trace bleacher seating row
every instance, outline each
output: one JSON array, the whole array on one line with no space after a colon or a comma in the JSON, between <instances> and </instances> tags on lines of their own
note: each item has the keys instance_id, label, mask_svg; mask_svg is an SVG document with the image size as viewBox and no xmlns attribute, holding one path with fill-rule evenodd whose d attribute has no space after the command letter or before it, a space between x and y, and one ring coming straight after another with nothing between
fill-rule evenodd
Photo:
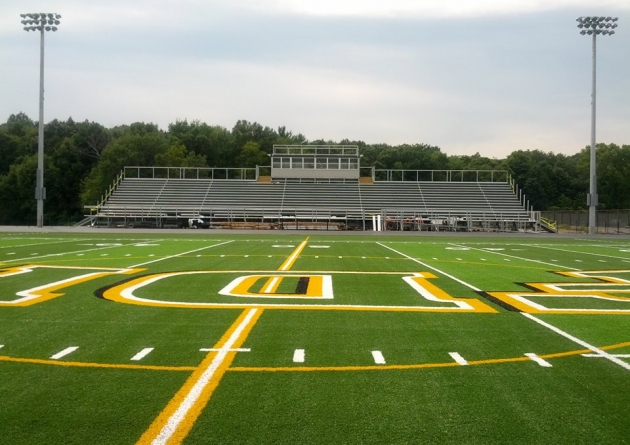
<instances>
[{"instance_id":1,"label":"bleacher seating row","mask_svg":"<svg viewBox=\"0 0 630 445\"><path fill-rule=\"evenodd\" d=\"M375 214L393 218L421 217L430 219L456 217L482 221L531 221L531 213L520 202L507 182L394 182L378 181L371 184L351 183L306 183L278 181L267 183L245 180L126 178L119 185L106 202L97 209L97 216L163 216L205 216L238 218L279 217L288 215L315 220L335 217L369 219Z\"/></svg>"}]
</instances>

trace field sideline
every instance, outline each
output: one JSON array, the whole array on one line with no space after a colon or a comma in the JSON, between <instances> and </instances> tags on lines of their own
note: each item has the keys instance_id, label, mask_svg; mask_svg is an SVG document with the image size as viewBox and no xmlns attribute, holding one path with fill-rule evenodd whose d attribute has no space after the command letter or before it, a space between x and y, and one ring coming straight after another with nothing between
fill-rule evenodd
<instances>
[{"instance_id":1,"label":"field sideline","mask_svg":"<svg viewBox=\"0 0 630 445\"><path fill-rule=\"evenodd\" d=\"M407 444L411 443L480 444L615 444L630 443L630 239L623 237L455 235L270 232L84 230L0 228L0 442L14 444Z\"/></svg>"}]
</instances>

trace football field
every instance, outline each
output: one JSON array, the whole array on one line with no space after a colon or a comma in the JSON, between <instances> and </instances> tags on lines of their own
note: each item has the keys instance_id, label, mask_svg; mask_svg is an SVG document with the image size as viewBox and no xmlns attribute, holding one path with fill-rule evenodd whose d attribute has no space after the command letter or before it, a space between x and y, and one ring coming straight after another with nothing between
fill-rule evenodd
<instances>
[{"instance_id":1,"label":"football field","mask_svg":"<svg viewBox=\"0 0 630 445\"><path fill-rule=\"evenodd\" d=\"M419 235L272 233L177 230L170 232L0 233L0 443L21 444L615 444L630 443L630 239L606 237Z\"/></svg>"}]
</instances>

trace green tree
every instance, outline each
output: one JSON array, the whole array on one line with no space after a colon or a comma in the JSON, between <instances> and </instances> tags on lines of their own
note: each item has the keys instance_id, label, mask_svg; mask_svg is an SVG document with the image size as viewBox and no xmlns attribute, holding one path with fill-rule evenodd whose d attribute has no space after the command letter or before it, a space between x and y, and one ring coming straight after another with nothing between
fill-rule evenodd
<instances>
[{"instance_id":1,"label":"green tree","mask_svg":"<svg viewBox=\"0 0 630 445\"><path fill-rule=\"evenodd\" d=\"M506 169L505 161L493 158L482 157L478 152L471 156L464 155L462 156L450 156L448 159L448 168L454 170L502 170Z\"/></svg>"},{"instance_id":2,"label":"green tree","mask_svg":"<svg viewBox=\"0 0 630 445\"><path fill-rule=\"evenodd\" d=\"M45 126L45 180L47 191L45 220L64 222L81 216L83 204L94 204L124 166L225 167L251 167L268 164L267 154L271 153L273 144L301 144L307 139L301 134L295 134L282 125L275 129L240 119L231 130L197 121L178 121L169 125L167 133L162 131L155 124L139 122L108 129L95 122L85 121L77 124L70 118L66 121L54 120ZM446 156L439 147L423 144L405 144L394 146L344 139L338 143L357 145L362 156L361 166L382 169L430 170L509 170L536 209L584 209L589 186L590 147L586 147L572 156L543 152L539 150L515 151L504 159L486 158L477 153L471 156ZM23 112L9 117L5 123L0 124L0 223L33 223L36 204L33 194L37 151L37 124ZM630 185L630 145L597 144L599 207L611 209L630 208L630 194L625 193ZM309 142L313 144L338 144L334 141L321 139Z\"/></svg>"},{"instance_id":3,"label":"green tree","mask_svg":"<svg viewBox=\"0 0 630 445\"><path fill-rule=\"evenodd\" d=\"M627 193L630 188L630 146L626 145L621 147L615 144L598 144L596 149L597 159L597 174L599 202L599 208L604 209L625 209L630 208L630 194Z\"/></svg>"},{"instance_id":4,"label":"green tree","mask_svg":"<svg viewBox=\"0 0 630 445\"><path fill-rule=\"evenodd\" d=\"M157 125L152 123L136 122L129 125L124 125L115 127L111 130L116 137L120 137L126 135L130 135L143 136L153 134L161 133Z\"/></svg>"},{"instance_id":5,"label":"green tree","mask_svg":"<svg viewBox=\"0 0 630 445\"><path fill-rule=\"evenodd\" d=\"M44 126L44 150L45 154L50 154L59 148L65 140L65 139L73 137L77 132L77 127L75 122L70 118L65 122L55 119Z\"/></svg>"},{"instance_id":6,"label":"green tree","mask_svg":"<svg viewBox=\"0 0 630 445\"><path fill-rule=\"evenodd\" d=\"M23 138L32 138L33 136L37 137L38 128L35 122L31 119L30 119L25 113L21 112L15 115L11 114L7 121L5 125L7 133Z\"/></svg>"},{"instance_id":7,"label":"green tree","mask_svg":"<svg viewBox=\"0 0 630 445\"><path fill-rule=\"evenodd\" d=\"M19 162L11 165L7 174L0 177L0 222L3 224L30 224L35 225L36 221L36 202L34 194L35 184L35 175L37 167L37 154L32 155L24 158ZM44 220L47 221L45 213Z\"/></svg>"},{"instance_id":8,"label":"green tree","mask_svg":"<svg viewBox=\"0 0 630 445\"><path fill-rule=\"evenodd\" d=\"M85 212L81 204L80 195L81 183L96 163L96 159L85 155L83 151L77 148L75 137L68 137L55 151L46 156L46 178L47 198L45 204L48 223L66 224L70 222L79 220Z\"/></svg>"},{"instance_id":9,"label":"green tree","mask_svg":"<svg viewBox=\"0 0 630 445\"><path fill-rule=\"evenodd\" d=\"M230 132L225 128L218 126L212 126L196 121L189 123L187 120L179 121L169 125L169 135L176 139L184 145L188 151L205 158L208 165L212 167L221 166L220 154L230 145L231 138Z\"/></svg>"},{"instance_id":10,"label":"green tree","mask_svg":"<svg viewBox=\"0 0 630 445\"><path fill-rule=\"evenodd\" d=\"M22 158L29 156L37 152L37 144L38 130L35 123L23 113L19 113L9 117L6 123L0 125L0 175L8 173L10 166L17 162L20 162Z\"/></svg>"},{"instance_id":11,"label":"green tree","mask_svg":"<svg viewBox=\"0 0 630 445\"><path fill-rule=\"evenodd\" d=\"M539 150L527 151L520 150L510 154L506 159L506 166L531 203L538 210L579 208L580 197L583 192L583 182L577 169L577 158L553 153L546 153Z\"/></svg>"},{"instance_id":12,"label":"green tree","mask_svg":"<svg viewBox=\"0 0 630 445\"><path fill-rule=\"evenodd\" d=\"M168 146L165 152L156 154L154 165L158 166L173 167L207 167L205 156L199 155L189 152L183 144L177 141Z\"/></svg>"},{"instance_id":13,"label":"green tree","mask_svg":"<svg viewBox=\"0 0 630 445\"><path fill-rule=\"evenodd\" d=\"M17 136L11 134L4 130L4 128L0 127L0 175L8 173L10 166L17 162L23 157L28 155L28 143Z\"/></svg>"},{"instance_id":14,"label":"green tree","mask_svg":"<svg viewBox=\"0 0 630 445\"><path fill-rule=\"evenodd\" d=\"M112 136L109 130L108 130L100 124L86 120L83 122L76 125L77 131L74 137L75 138L74 143L76 148L82 155L96 160L100 159L102 153L112 139Z\"/></svg>"},{"instance_id":15,"label":"green tree","mask_svg":"<svg viewBox=\"0 0 630 445\"><path fill-rule=\"evenodd\" d=\"M276 142L278 135L272 128L263 126L255 122L251 123L245 120L239 120L232 129L231 136L231 142L227 156L233 160L237 158L245 144L250 141L258 143L260 149L267 153L272 153L274 143Z\"/></svg>"},{"instance_id":16,"label":"green tree","mask_svg":"<svg viewBox=\"0 0 630 445\"><path fill-rule=\"evenodd\" d=\"M125 166L153 166L157 154L166 152L169 144L164 135L157 132L151 132L141 135L130 132L110 143L101 155L100 161L85 179L82 184L81 200L84 205L92 205L99 200L103 193Z\"/></svg>"},{"instance_id":17,"label":"green tree","mask_svg":"<svg viewBox=\"0 0 630 445\"><path fill-rule=\"evenodd\" d=\"M259 165L268 165L268 157L266 152L262 150L257 142L250 141L245 143L242 149L236 160L236 166L244 168L253 168Z\"/></svg>"},{"instance_id":18,"label":"green tree","mask_svg":"<svg viewBox=\"0 0 630 445\"><path fill-rule=\"evenodd\" d=\"M277 132L277 136L274 143L280 145L291 145L302 144L306 141L306 137L300 133L294 135L292 132L287 130L285 126L279 126Z\"/></svg>"}]
</instances>

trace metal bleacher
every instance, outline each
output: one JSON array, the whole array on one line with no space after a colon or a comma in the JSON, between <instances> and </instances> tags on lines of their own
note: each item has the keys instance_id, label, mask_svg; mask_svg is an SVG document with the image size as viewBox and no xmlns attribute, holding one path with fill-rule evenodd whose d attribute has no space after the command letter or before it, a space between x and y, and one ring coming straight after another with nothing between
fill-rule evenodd
<instances>
[{"instance_id":1,"label":"metal bleacher","mask_svg":"<svg viewBox=\"0 0 630 445\"><path fill-rule=\"evenodd\" d=\"M376 215L383 221L383 230L423 230L504 231L537 229L540 214L529 208L506 172L499 180L486 181L440 180L436 181L380 180L332 182L303 182L285 179L252 179L216 178L206 172L181 170L177 175L161 174L159 168L127 167L131 173L137 171L143 174L122 174L117 184L99 204L92 208L91 224L114 226L182 227L198 217L212 227L275 228L349 229L368 230L375 229L373 222Z\"/></svg>"}]
</instances>

